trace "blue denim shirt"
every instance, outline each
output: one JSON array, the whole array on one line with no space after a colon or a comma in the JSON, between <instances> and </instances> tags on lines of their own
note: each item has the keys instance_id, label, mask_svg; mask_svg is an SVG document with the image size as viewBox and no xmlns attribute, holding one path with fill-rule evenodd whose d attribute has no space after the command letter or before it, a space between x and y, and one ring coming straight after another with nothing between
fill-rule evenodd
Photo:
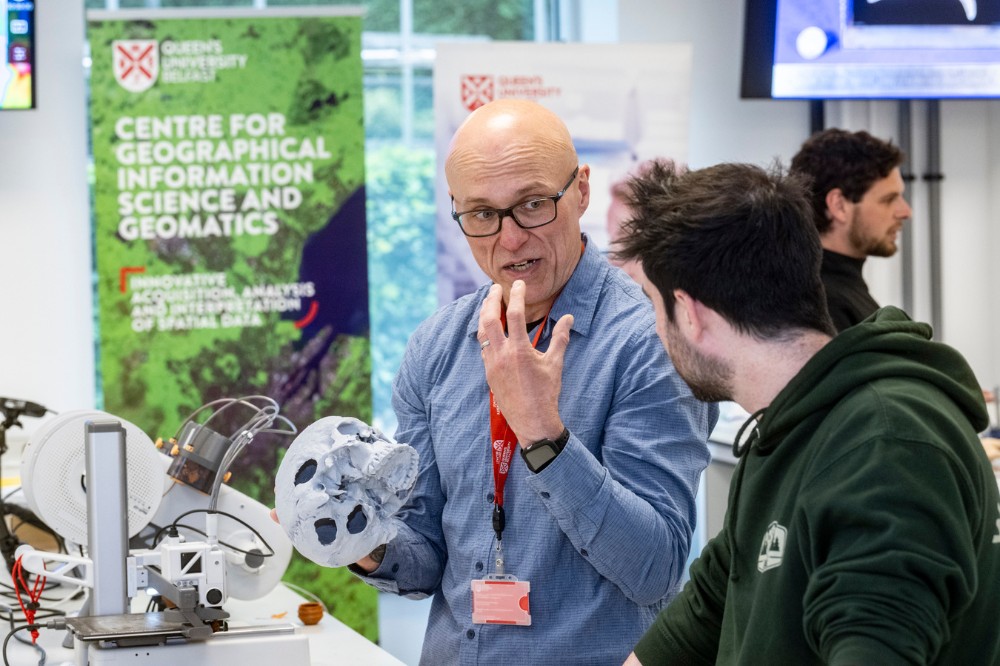
<instances>
[{"instance_id":1,"label":"blue denim shirt","mask_svg":"<svg viewBox=\"0 0 1000 666\"><path fill-rule=\"evenodd\" d=\"M428 665L621 664L662 606L675 594L688 555L696 511L695 498L700 474L708 462L707 438L718 417L717 407L696 400L670 363L655 332L653 309L637 285L623 272L610 266L590 242L572 276L553 307L537 348L546 350L555 320L570 312L575 317L564 365L560 415L572 435L565 449L539 474L530 472L516 454L505 489L506 528L503 537L506 572L530 583L531 626L475 625L471 619L471 581L494 572L494 534L491 522L493 491L488 412L488 392L477 334L479 311L488 286L443 308L421 324L411 338L393 387L393 406L398 418L397 440L413 445L420 453L420 472L414 492L400 515L402 523L379 568L364 580L383 591L415 597L434 595L420 663Z\"/></svg>"}]
</instances>

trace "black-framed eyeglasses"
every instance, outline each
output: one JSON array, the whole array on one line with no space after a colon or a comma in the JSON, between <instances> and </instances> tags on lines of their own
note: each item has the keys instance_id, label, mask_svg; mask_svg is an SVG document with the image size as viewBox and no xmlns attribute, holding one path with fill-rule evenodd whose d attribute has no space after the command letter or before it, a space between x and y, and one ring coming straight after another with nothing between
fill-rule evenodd
<instances>
[{"instance_id":1,"label":"black-framed eyeglasses","mask_svg":"<svg viewBox=\"0 0 1000 666\"><path fill-rule=\"evenodd\" d=\"M541 227L554 221L557 216L557 205L579 173L579 165L560 191L552 196L534 198L504 209L483 208L462 212L452 211L452 218L458 222L463 233L470 237L484 237L497 234L501 229L503 217L510 216L519 227L526 229Z\"/></svg>"}]
</instances>

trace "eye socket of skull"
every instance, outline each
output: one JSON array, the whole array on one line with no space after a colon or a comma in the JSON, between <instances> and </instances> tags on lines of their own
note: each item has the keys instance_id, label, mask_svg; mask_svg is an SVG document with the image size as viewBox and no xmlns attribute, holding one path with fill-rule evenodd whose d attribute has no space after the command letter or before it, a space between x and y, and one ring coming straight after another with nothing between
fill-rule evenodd
<instances>
[{"instance_id":1,"label":"eye socket of skull","mask_svg":"<svg viewBox=\"0 0 1000 666\"><path fill-rule=\"evenodd\" d=\"M300 485L307 482L313 478L318 468L318 462L314 459L309 459L303 463L297 471L294 478L294 485Z\"/></svg>"},{"instance_id":2,"label":"eye socket of skull","mask_svg":"<svg viewBox=\"0 0 1000 666\"><path fill-rule=\"evenodd\" d=\"M331 518L323 518L318 520L314 523L314 527L319 543L325 546L332 544L336 540L338 528L335 520Z\"/></svg>"},{"instance_id":3,"label":"eye socket of skull","mask_svg":"<svg viewBox=\"0 0 1000 666\"><path fill-rule=\"evenodd\" d=\"M365 530L368 524L368 519L361 505L356 505L349 515L347 522L347 529L350 534L358 534Z\"/></svg>"},{"instance_id":4,"label":"eye socket of skull","mask_svg":"<svg viewBox=\"0 0 1000 666\"><path fill-rule=\"evenodd\" d=\"M348 418L338 423L336 427L337 431L343 435L348 436L357 436L367 430L367 426L362 422L356 419Z\"/></svg>"}]
</instances>

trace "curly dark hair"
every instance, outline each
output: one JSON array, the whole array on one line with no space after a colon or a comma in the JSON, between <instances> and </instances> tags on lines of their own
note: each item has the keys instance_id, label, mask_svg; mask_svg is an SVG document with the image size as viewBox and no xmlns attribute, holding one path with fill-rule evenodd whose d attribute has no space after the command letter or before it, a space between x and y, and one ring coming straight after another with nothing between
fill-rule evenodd
<instances>
[{"instance_id":1,"label":"curly dark hair","mask_svg":"<svg viewBox=\"0 0 1000 666\"><path fill-rule=\"evenodd\" d=\"M814 221L820 234L825 233L832 223L827 214L826 196L831 190L840 189L848 200L857 203L876 181L886 177L904 161L904 153L889 141L883 141L864 131L851 132L841 129L831 128L816 133L804 142L790 163L790 172L804 175L811 184L810 190Z\"/></svg>"},{"instance_id":2,"label":"curly dark hair","mask_svg":"<svg viewBox=\"0 0 1000 666\"><path fill-rule=\"evenodd\" d=\"M668 319L674 320L673 290L680 288L724 317L735 329L762 340L782 340L808 329L834 334L819 273L822 254L819 236L812 222L805 184L799 176L785 173L777 163L768 170L752 164L727 163L692 171L677 168L671 161L656 160L646 172L630 179L632 219L624 224L625 236L620 241L615 254L623 260L639 259L646 277L662 295Z\"/></svg>"}]
</instances>

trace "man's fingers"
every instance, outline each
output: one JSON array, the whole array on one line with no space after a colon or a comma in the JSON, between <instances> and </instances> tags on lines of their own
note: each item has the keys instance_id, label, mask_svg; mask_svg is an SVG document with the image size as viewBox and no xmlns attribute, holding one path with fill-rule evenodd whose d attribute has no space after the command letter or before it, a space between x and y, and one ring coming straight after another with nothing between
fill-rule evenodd
<instances>
[{"instance_id":1,"label":"man's fingers","mask_svg":"<svg viewBox=\"0 0 1000 666\"><path fill-rule=\"evenodd\" d=\"M481 346L485 343L498 345L503 336L503 329L500 318L502 299L502 288L495 283L490 289L481 309L477 337Z\"/></svg>"},{"instance_id":2,"label":"man's fingers","mask_svg":"<svg viewBox=\"0 0 1000 666\"><path fill-rule=\"evenodd\" d=\"M527 339L527 335L525 315L525 297L526 287L524 282L520 280L515 280L511 287L510 296L506 311L507 327L508 338L514 339L514 337Z\"/></svg>"},{"instance_id":3,"label":"man's fingers","mask_svg":"<svg viewBox=\"0 0 1000 666\"><path fill-rule=\"evenodd\" d=\"M570 332L574 319L573 314L567 314L562 316L554 326L551 340L546 355L555 363L562 367L564 355L570 339Z\"/></svg>"}]
</instances>

